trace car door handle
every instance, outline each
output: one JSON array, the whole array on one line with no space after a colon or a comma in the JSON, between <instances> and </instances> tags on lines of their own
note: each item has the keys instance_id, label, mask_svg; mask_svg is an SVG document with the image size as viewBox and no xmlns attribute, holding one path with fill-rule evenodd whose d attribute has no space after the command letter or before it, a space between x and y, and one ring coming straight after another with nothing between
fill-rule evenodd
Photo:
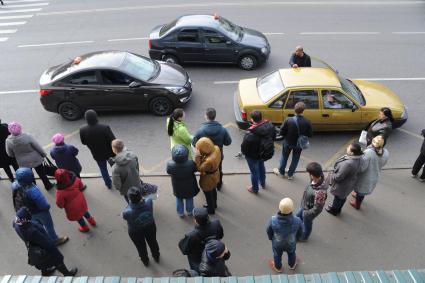
<instances>
[{"instance_id":1,"label":"car door handle","mask_svg":"<svg viewBox=\"0 0 425 283\"><path fill-rule=\"evenodd\" d=\"M322 114L322 117L329 117L329 114Z\"/></svg>"},{"instance_id":2,"label":"car door handle","mask_svg":"<svg viewBox=\"0 0 425 283\"><path fill-rule=\"evenodd\" d=\"M288 114L288 117L294 117L294 114Z\"/></svg>"},{"instance_id":3,"label":"car door handle","mask_svg":"<svg viewBox=\"0 0 425 283\"><path fill-rule=\"evenodd\" d=\"M111 89L106 89L103 91L108 92L113 92L115 90Z\"/></svg>"},{"instance_id":4,"label":"car door handle","mask_svg":"<svg viewBox=\"0 0 425 283\"><path fill-rule=\"evenodd\" d=\"M210 51L210 49L209 48L205 48L205 51Z\"/></svg>"}]
</instances>

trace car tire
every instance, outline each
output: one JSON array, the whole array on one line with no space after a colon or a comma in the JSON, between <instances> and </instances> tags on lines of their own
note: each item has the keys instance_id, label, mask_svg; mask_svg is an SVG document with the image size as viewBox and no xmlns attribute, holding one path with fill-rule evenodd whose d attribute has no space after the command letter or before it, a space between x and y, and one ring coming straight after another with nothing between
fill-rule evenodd
<instances>
[{"instance_id":1,"label":"car tire","mask_svg":"<svg viewBox=\"0 0 425 283\"><path fill-rule=\"evenodd\" d=\"M82 109L78 106L75 104L71 102L64 102L59 105L58 112L63 118L69 121L73 121L77 120L82 117Z\"/></svg>"},{"instance_id":2,"label":"car tire","mask_svg":"<svg viewBox=\"0 0 425 283\"><path fill-rule=\"evenodd\" d=\"M179 64L179 61L177 57L173 55L169 54L167 54L163 56L162 60L165 62L173 64Z\"/></svg>"},{"instance_id":3,"label":"car tire","mask_svg":"<svg viewBox=\"0 0 425 283\"><path fill-rule=\"evenodd\" d=\"M168 115L173 111L174 107L172 103L168 98L164 97L155 97L150 101L149 106L150 111L155 115L159 116L163 116Z\"/></svg>"},{"instance_id":4,"label":"car tire","mask_svg":"<svg viewBox=\"0 0 425 283\"><path fill-rule=\"evenodd\" d=\"M256 68L257 66L258 61L256 57L252 55L248 54L244 55L242 55L239 59L238 64L241 69L246 70L252 70Z\"/></svg>"}]
</instances>

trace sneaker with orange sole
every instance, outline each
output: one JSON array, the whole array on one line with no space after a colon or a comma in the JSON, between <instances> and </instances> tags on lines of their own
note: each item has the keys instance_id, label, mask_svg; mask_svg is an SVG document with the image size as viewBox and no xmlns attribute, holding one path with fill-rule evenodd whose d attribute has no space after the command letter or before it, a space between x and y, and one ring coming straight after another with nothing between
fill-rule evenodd
<instances>
[{"instance_id":1,"label":"sneaker with orange sole","mask_svg":"<svg viewBox=\"0 0 425 283\"><path fill-rule=\"evenodd\" d=\"M269 267L274 271L278 273L282 273L283 271L283 267L282 267L279 269L278 270L275 266L274 260L270 259L268 262Z\"/></svg>"},{"instance_id":2,"label":"sneaker with orange sole","mask_svg":"<svg viewBox=\"0 0 425 283\"><path fill-rule=\"evenodd\" d=\"M291 270L295 270L298 264L298 257L296 257L295 262L293 266L289 266L290 271Z\"/></svg>"},{"instance_id":3,"label":"sneaker with orange sole","mask_svg":"<svg viewBox=\"0 0 425 283\"><path fill-rule=\"evenodd\" d=\"M90 217L90 218L86 220L88 221L90 225L94 226L98 225L97 224L94 218L94 217Z\"/></svg>"}]
</instances>

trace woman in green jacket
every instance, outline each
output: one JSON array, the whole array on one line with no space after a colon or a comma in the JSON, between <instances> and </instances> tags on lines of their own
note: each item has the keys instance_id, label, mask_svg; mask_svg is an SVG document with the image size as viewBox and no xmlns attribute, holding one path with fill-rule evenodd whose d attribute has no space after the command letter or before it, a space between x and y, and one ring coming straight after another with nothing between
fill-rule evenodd
<instances>
[{"instance_id":1,"label":"woman in green jacket","mask_svg":"<svg viewBox=\"0 0 425 283\"><path fill-rule=\"evenodd\" d=\"M192 159L192 151L191 144L193 137L189 132L184 122L183 121L185 117L185 112L180 108L176 108L171 115L167 120L167 130L170 137L171 145L171 149L177 144L183 145L188 149L189 153L189 159Z\"/></svg>"}]
</instances>

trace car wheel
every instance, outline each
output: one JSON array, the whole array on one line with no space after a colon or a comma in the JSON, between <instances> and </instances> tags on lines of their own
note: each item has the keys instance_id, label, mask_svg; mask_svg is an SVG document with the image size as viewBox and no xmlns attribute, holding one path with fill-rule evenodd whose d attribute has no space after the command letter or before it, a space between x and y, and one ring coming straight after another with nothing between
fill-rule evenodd
<instances>
[{"instance_id":1,"label":"car wheel","mask_svg":"<svg viewBox=\"0 0 425 283\"><path fill-rule=\"evenodd\" d=\"M156 97L152 99L150 103L150 111L154 114L159 116L163 116L167 115L171 113L173 109L173 105L169 99L165 97Z\"/></svg>"},{"instance_id":2,"label":"car wheel","mask_svg":"<svg viewBox=\"0 0 425 283\"><path fill-rule=\"evenodd\" d=\"M179 62L178 63L178 58L176 56L168 54L167 54L163 56L162 60L168 63L174 64L178 64Z\"/></svg>"},{"instance_id":3,"label":"car wheel","mask_svg":"<svg viewBox=\"0 0 425 283\"><path fill-rule=\"evenodd\" d=\"M252 70L256 68L257 64L257 60L255 56L251 55L243 55L239 60L239 67L244 70Z\"/></svg>"},{"instance_id":4,"label":"car wheel","mask_svg":"<svg viewBox=\"0 0 425 283\"><path fill-rule=\"evenodd\" d=\"M74 121L79 119L82 115L82 111L80 107L79 107L73 103L69 102L65 102L61 104L60 105L58 109L58 113L65 119L70 121Z\"/></svg>"}]
</instances>

